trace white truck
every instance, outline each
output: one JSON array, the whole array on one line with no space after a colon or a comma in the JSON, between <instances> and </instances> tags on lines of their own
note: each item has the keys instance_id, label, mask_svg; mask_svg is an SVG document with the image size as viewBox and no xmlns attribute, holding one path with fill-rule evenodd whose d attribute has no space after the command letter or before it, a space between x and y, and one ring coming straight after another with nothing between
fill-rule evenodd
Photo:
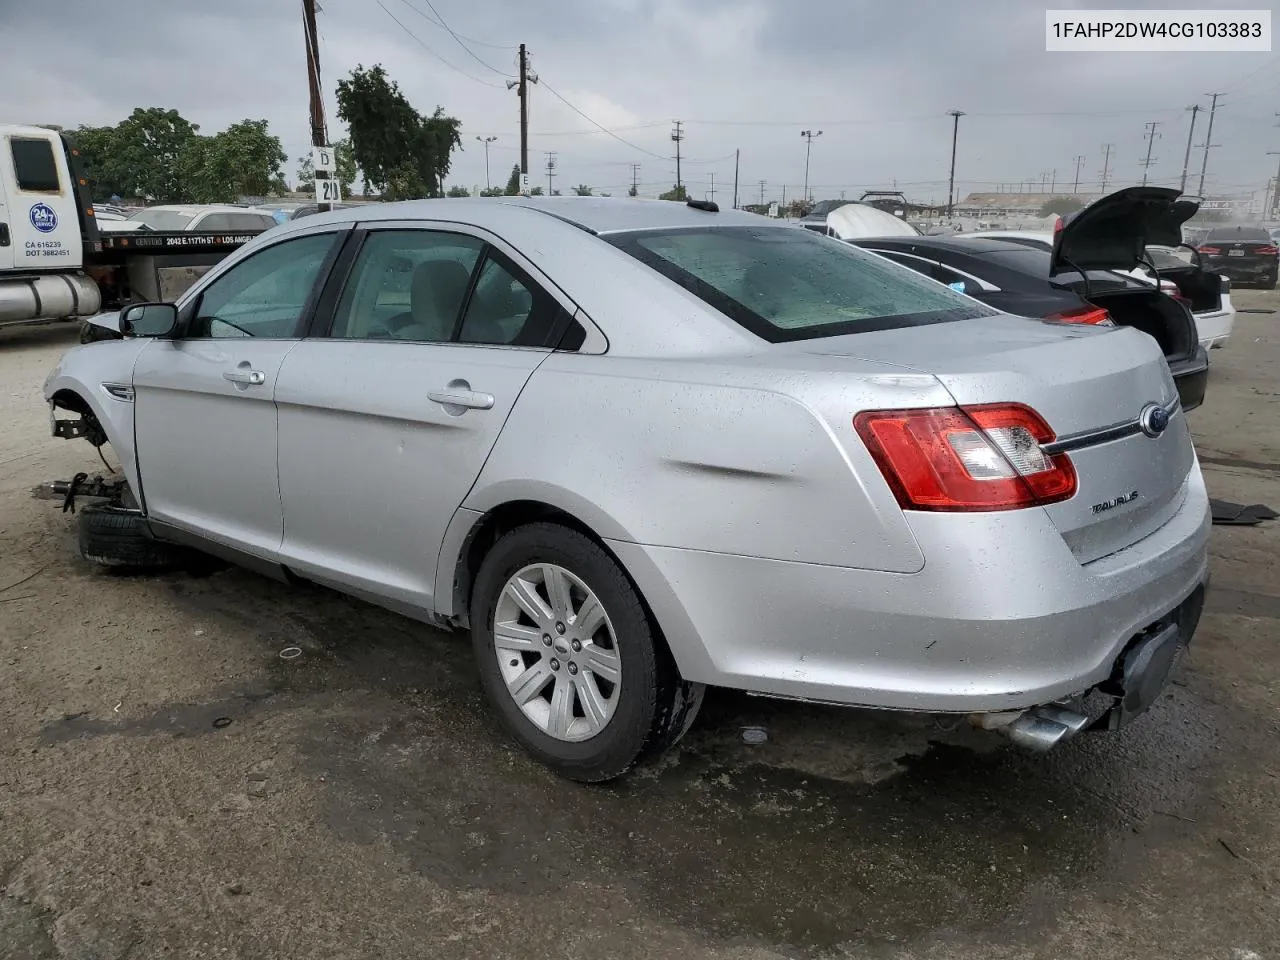
<instances>
[{"instance_id":1,"label":"white truck","mask_svg":"<svg viewBox=\"0 0 1280 960\"><path fill-rule=\"evenodd\" d=\"M87 180L72 140L56 130L32 126L0 125L0 325L78 320L138 300L172 300L214 263L267 227L236 232L143 230L114 233L98 230Z\"/></svg>"}]
</instances>

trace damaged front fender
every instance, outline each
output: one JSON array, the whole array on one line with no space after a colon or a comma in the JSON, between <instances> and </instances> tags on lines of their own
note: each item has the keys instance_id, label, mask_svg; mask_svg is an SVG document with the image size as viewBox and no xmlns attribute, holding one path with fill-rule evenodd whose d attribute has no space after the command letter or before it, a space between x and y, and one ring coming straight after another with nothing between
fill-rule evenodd
<instances>
[{"instance_id":1,"label":"damaged front fender","mask_svg":"<svg viewBox=\"0 0 1280 960\"><path fill-rule=\"evenodd\" d=\"M138 355L147 344L146 340L126 339L73 347L64 354L46 380L43 392L51 407L52 435L69 439L82 438L99 447L109 442L115 452L128 485L140 497L141 488L134 442L133 368Z\"/></svg>"}]
</instances>

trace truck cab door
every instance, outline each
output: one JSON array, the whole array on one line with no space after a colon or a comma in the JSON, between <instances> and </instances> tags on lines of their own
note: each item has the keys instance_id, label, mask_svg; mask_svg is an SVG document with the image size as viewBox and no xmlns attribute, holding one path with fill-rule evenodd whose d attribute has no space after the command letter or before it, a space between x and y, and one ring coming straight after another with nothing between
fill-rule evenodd
<instances>
[{"instance_id":1,"label":"truck cab door","mask_svg":"<svg viewBox=\"0 0 1280 960\"><path fill-rule=\"evenodd\" d=\"M31 271L62 271L82 267L83 249L74 178L68 165L61 136L56 131L35 127L0 127L0 203L9 240L8 246L0 246L0 268Z\"/></svg>"},{"instance_id":2,"label":"truck cab door","mask_svg":"<svg viewBox=\"0 0 1280 960\"><path fill-rule=\"evenodd\" d=\"M6 186L7 178L4 171L3 164L0 164L0 275L14 268L14 259L13 234L11 223L11 209L7 202L7 190Z\"/></svg>"}]
</instances>

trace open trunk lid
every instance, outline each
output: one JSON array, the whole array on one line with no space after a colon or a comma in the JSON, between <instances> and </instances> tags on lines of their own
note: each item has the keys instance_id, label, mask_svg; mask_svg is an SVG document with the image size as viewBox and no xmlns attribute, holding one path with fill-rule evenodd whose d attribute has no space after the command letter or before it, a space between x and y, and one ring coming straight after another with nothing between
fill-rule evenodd
<instances>
[{"instance_id":1,"label":"open trunk lid","mask_svg":"<svg viewBox=\"0 0 1280 960\"><path fill-rule=\"evenodd\" d=\"M795 344L808 352L888 362L936 376L959 405L1012 402L1028 404L1046 420L1074 464L1079 488L1073 498L1044 507L1078 560L1083 564L1121 550L1155 531L1178 511L1185 493L1185 482L1195 462L1194 450L1167 363L1153 340L1132 329L1086 327L999 316L888 331L870 332ZM1149 412L1153 405L1165 415Z\"/></svg>"},{"instance_id":2,"label":"open trunk lid","mask_svg":"<svg viewBox=\"0 0 1280 960\"><path fill-rule=\"evenodd\" d=\"M1179 198L1181 193L1173 188L1136 186L1123 189L1100 199L1077 213L1059 219L1055 228L1050 275L1091 270L1133 270L1142 263L1146 246L1153 245L1177 247L1182 243L1181 226L1198 211L1198 202Z\"/></svg>"}]
</instances>

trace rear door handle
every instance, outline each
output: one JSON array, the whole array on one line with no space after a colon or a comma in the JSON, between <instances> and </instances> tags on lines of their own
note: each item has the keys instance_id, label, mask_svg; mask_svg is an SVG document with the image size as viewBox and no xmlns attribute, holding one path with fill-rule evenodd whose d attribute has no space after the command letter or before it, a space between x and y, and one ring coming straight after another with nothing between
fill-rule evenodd
<instances>
[{"instance_id":1,"label":"rear door handle","mask_svg":"<svg viewBox=\"0 0 1280 960\"><path fill-rule=\"evenodd\" d=\"M447 407L484 410L491 409L495 403L495 397L490 394L473 391L466 380L453 380L443 390L436 390L428 392L428 398Z\"/></svg>"},{"instance_id":2,"label":"rear door handle","mask_svg":"<svg viewBox=\"0 0 1280 960\"><path fill-rule=\"evenodd\" d=\"M265 383L266 377L264 372L256 370L237 369L222 372L224 379L236 383L250 385L261 385Z\"/></svg>"}]
</instances>

